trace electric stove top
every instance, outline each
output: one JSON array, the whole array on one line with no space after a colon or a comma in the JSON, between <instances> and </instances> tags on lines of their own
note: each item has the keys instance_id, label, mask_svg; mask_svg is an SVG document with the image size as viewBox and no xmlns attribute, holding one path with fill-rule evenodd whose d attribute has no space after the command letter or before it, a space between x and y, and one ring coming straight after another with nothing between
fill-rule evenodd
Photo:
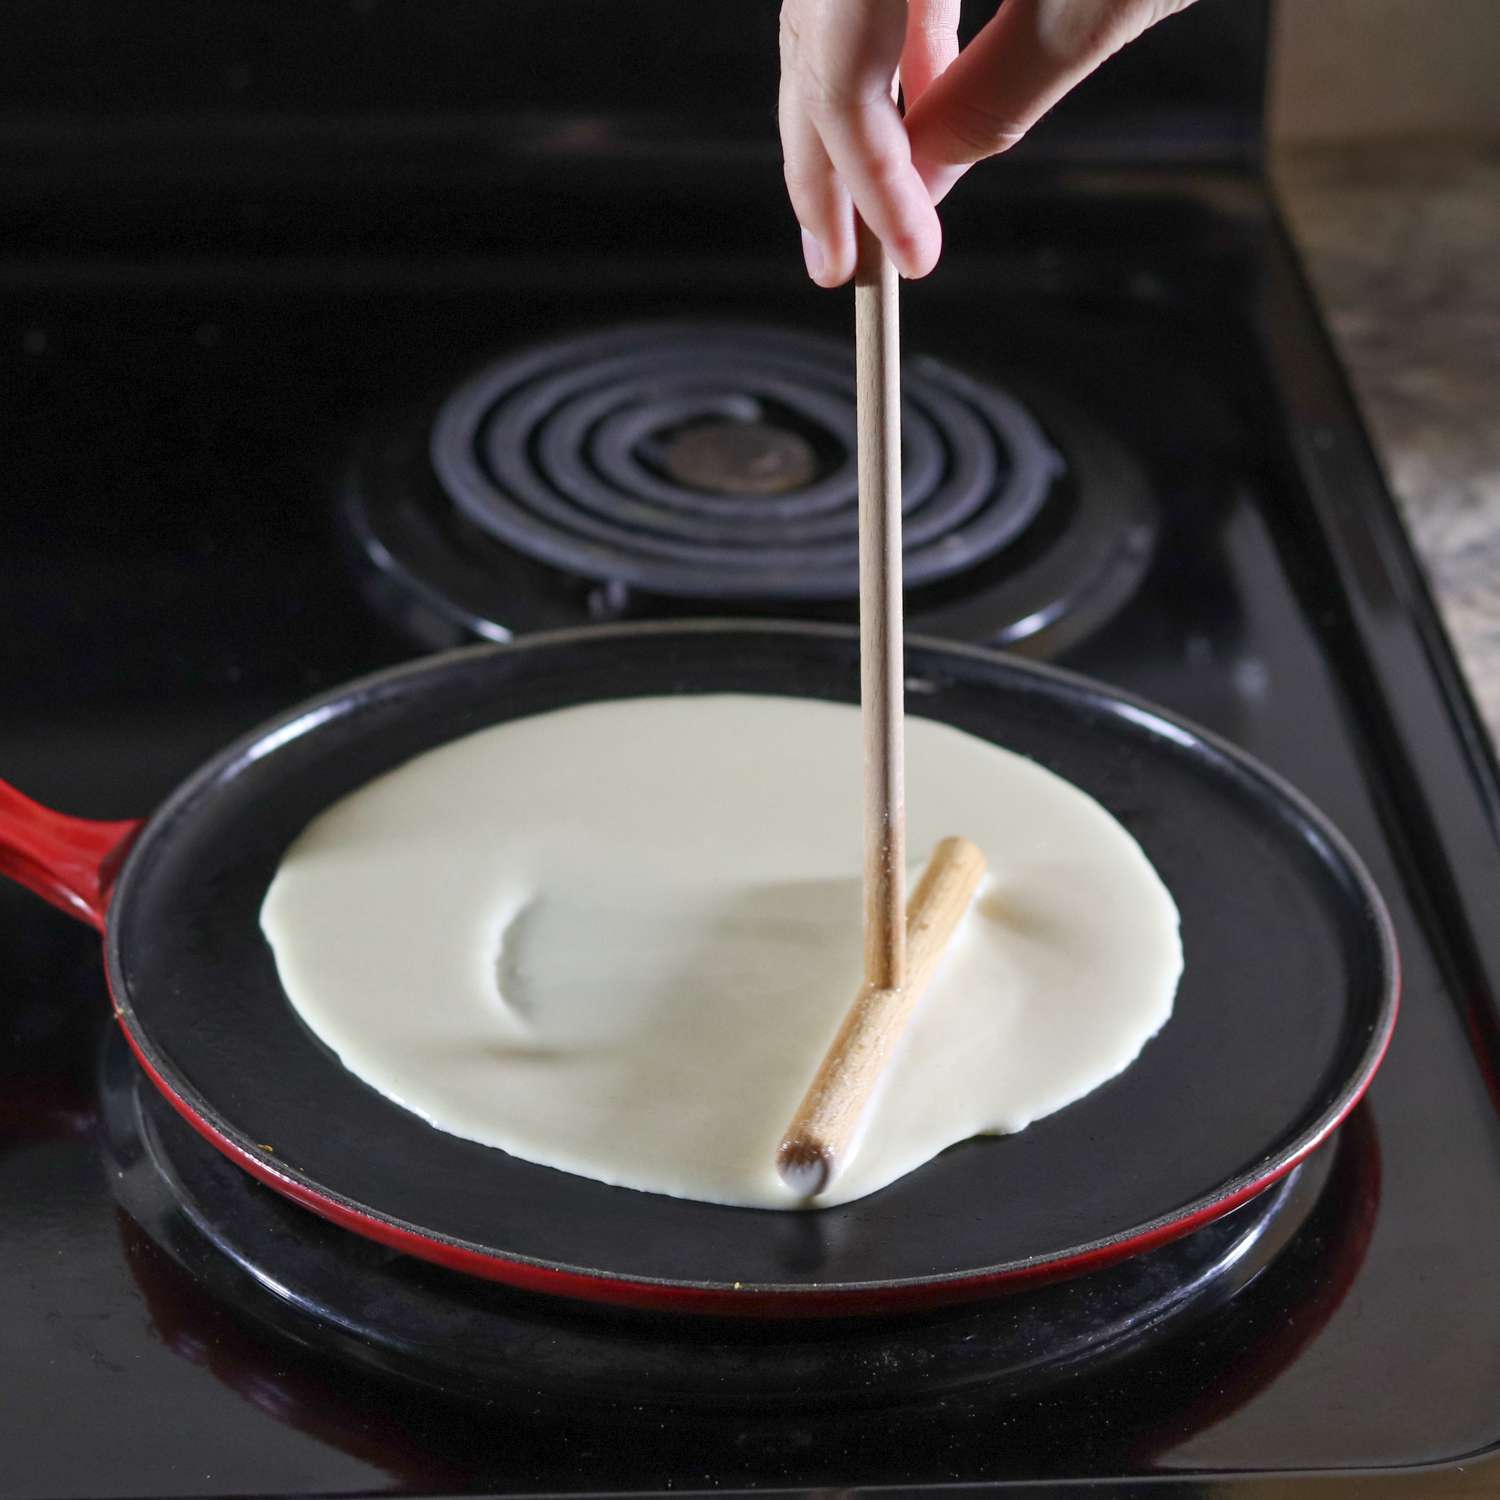
<instances>
[{"instance_id":1,"label":"electric stove top","mask_svg":"<svg viewBox=\"0 0 1500 1500\"><path fill-rule=\"evenodd\" d=\"M0 1061L0 1497L594 1493L1019 1484L1025 1493L1337 1493L1500 1494L1500 1284L1500 1091L1495 1082L1500 939L1500 795L1492 759L1272 205L1254 171L1204 165L1071 167L993 171L952 202L942 271L904 290L912 628L1045 658L1143 694L1226 735L1291 780L1346 831L1391 905L1405 965L1404 1006L1384 1071L1334 1143L1263 1200L1139 1263L979 1309L767 1332L593 1312L458 1279L340 1234L229 1169L146 1092L113 1032L95 938L20 890L0 886L0 965L8 1041ZM278 709L347 677L436 647L598 620L726 615L850 620L849 299L805 283L770 157L633 145L599 130L438 171L404 138L361 175L239 161L118 172L86 203L67 141L54 182L9 163L38 209L0 269L0 395L9 495L0 523L0 775L64 811L103 818L144 814L213 749Z\"/></svg>"}]
</instances>

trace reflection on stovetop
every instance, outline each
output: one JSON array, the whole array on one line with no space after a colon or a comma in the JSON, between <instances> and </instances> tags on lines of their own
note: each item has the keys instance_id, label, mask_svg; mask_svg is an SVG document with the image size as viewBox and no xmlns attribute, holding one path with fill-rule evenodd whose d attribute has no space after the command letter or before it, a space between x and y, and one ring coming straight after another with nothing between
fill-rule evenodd
<instances>
[{"instance_id":1,"label":"reflection on stovetop","mask_svg":"<svg viewBox=\"0 0 1500 1500\"><path fill-rule=\"evenodd\" d=\"M1014 1313L999 1304L899 1319L764 1326L600 1312L492 1287L457 1287L463 1278L400 1258L315 1221L235 1171L141 1091L122 1043L111 1038L105 1054L109 1169L123 1207L117 1221L126 1256L162 1343L261 1410L401 1479L470 1487L531 1474L540 1482L559 1444L576 1457L575 1481L647 1487L668 1466L701 1466L722 1485L796 1475L801 1483L832 1483L854 1446L868 1471L894 1483L923 1476L948 1444L974 1442L993 1449L996 1477L1007 1473L1011 1434L1024 1431L1033 1472L1102 1473L1157 1464L1173 1446L1238 1409L1300 1355L1342 1302L1359 1270L1381 1195L1379 1150L1369 1113L1357 1110L1338 1143L1289 1183L1261 1229L1218 1228L1209 1282L1229 1271L1232 1284L1183 1316L1148 1310L1132 1338L1110 1346L1108 1310L1096 1320L1106 1347L1092 1353L1080 1336L1052 1369L1048 1349L1024 1347L1097 1319L1091 1304L1133 1278L1105 1273L1022 1296ZM407 1276L439 1295L492 1306L490 1366L508 1378L464 1379L455 1351L426 1346L403 1364L388 1347L360 1348L377 1318L400 1325ZM868 1391L816 1392L808 1378L820 1361L850 1367L837 1351L852 1341L869 1345ZM306 1307L308 1249L334 1269L342 1261L352 1285L331 1306ZM966 1354L967 1374L941 1350L999 1338L997 1375L983 1378L984 1354ZM252 1203L258 1227L222 1233L226 1197ZM1170 1251L1148 1283L1192 1265L1194 1254ZM432 1344L455 1333L452 1317L429 1328ZM777 1388L778 1361L804 1383ZM166 1151L152 1137L161 1129L182 1132ZM578 1367L573 1385L558 1385L570 1360ZM878 1378L887 1359L901 1378ZM651 1389L652 1365L669 1390Z\"/></svg>"},{"instance_id":2,"label":"reflection on stovetop","mask_svg":"<svg viewBox=\"0 0 1500 1500\"><path fill-rule=\"evenodd\" d=\"M182 1263L190 1240L200 1248L190 1259L217 1294L305 1342L432 1390L492 1403L507 1391L549 1391L577 1408L621 1403L745 1414L918 1404L979 1390L992 1402L1057 1390L1162 1343L1217 1311L1263 1274L1320 1209L1331 1172L1357 1176L1357 1210L1338 1234L1345 1281L1360 1257L1378 1201L1378 1155L1367 1125L1238 1210L1174 1242L1105 1270L960 1307L900 1316L753 1321L599 1309L501 1287L417 1261L328 1225L253 1181L199 1139L139 1075L122 1040L112 1037L101 1076L109 1175L116 1197L151 1238ZM815 1266L826 1250L822 1215L786 1217L793 1253Z\"/></svg>"}]
</instances>

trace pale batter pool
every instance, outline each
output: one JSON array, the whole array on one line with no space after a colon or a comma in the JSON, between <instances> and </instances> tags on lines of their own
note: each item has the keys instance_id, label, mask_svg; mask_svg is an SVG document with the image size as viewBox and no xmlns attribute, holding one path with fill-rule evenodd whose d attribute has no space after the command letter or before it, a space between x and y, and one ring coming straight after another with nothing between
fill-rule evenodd
<instances>
[{"instance_id":1,"label":"pale batter pool","mask_svg":"<svg viewBox=\"0 0 1500 1500\"><path fill-rule=\"evenodd\" d=\"M861 979L860 729L857 709L810 699L702 694L592 704L502 724L424 754L333 804L288 849L260 914L288 997L306 1023L365 1082L439 1128L550 1166L628 1187L738 1205L797 1207L775 1168L776 1145ZM876 1190L970 1135L1019 1130L1120 1073L1169 1017L1182 963L1176 905L1137 844L1097 802L1037 764L934 721L907 720L909 846L915 875L940 837L961 832L984 850L990 871L876 1096L860 1147L819 1203L845 1202Z\"/></svg>"}]
</instances>

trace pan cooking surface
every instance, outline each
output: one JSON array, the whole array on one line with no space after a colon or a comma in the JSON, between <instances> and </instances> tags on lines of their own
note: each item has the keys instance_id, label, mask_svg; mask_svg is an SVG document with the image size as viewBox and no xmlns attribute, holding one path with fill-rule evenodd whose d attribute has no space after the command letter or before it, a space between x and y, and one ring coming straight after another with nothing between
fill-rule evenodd
<instances>
[{"instance_id":1,"label":"pan cooking surface","mask_svg":"<svg viewBox=\"0 0 1500 1500\"><path fill-rule=\"evenodd\" d=\"M536 638L522 647L463 651L366 679L299 711L224 752L162 809L134 853L116 895L109 941L112 987L140 1055L207 1133L297 1196L417 1250L504 1279L573 1274L560 1291L659 1300L676 1291L736 1294L964 1293L997 1276L1071 1269L1165 1236L1227 1207L1288 1166L1341 1117L1378 1059L1394 1015L1394 957L1379 900L1333 830L1277 782L1213 740L1088 683L984 653L912 642L907 658L913 709L1031 755L1099 799L1140 842L1180 904L1187 964L1172 1022L1122 1077L1017 1136L968 1142L876 1195L841 1208L797 1215L730 1209L607 1187L442 1134L359 1083L302 1027L284 998L256 919L265 888L287 843L330 801L424 749L489 723L596 698L693 691L785 692L852 701L857 693L856 641L842 630L697 625Z\"/></svg>"}]
</instances>

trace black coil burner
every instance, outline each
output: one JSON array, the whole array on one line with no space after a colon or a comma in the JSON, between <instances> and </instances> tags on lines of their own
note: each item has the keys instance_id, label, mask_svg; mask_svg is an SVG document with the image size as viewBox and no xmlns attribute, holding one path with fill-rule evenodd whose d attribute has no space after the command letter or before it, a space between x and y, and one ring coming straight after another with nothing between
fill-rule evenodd
<instances>
[{"instance_id":1,"label":"black coil burner","mask_svg":"<svg viewBox=\"0 0 1500 1500\"><path fill-rule=\"evenodd\" d=\"M445 401L433 429L432 463L456 506L471 523L530 556L586 577L682 598L795 600L848 598L858 587L854 400L847 347L820 338L731 327L632 328L551 344L486 368ZM1034 519L1061 464L1034 420L1017 402L930 360L917 359L904 378L903 455L906 578L913 587L950 577L996 554Z\"/></svg>"},{"instance_id":2,"label":"black coil burner","mask_svg":"<svg viewBox=\"0 0 1500 1500\"><path fill-rule=\"evenodd\" d=\"M428 644L451 644L469 634L491 639L594 620L734 612L851 620L857 593L857 500L853 358L847 341L747 326L661 323L626 327L535 346L481 369L420 420L392 425L367 441L345 490L342 514L374 597ZM1127 455L1087 420L1047 403L1048 431L1023 402L930 358L906 360L903 408L905 567L911 627L963 638L1013 644L1074 620L1069 640L1098 623L1132 593L1151 555L1155 520L1142 480Z\"/></svg>"}]
</instances>

